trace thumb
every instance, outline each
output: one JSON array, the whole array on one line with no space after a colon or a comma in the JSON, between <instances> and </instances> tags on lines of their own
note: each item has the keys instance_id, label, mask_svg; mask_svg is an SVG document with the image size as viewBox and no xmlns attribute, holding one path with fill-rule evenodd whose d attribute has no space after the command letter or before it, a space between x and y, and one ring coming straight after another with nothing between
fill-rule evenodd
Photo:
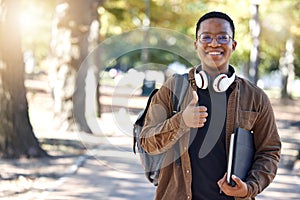
<instances>
[{"instance_id":1,"label":"thumb","mask_svg":"<svg viewBox=\"0 0 300 200\"><path fill-rule=\"evenodd\" d=\"M198 102L198 95L196 91L193 91L193 98L189 104L189 106L195 106Z\"/></svg>"},{"instance_id":2,"label":"thumb","mask_svg":"<svg viewBox=\"0 0 300 200\"><path fill-rule=\"evenodd\" d=\"M234 180L237 185L241 185L242 184L242 180L238 177L236 175L232 175L232 179Z\"/></svg>"}]
</instances>

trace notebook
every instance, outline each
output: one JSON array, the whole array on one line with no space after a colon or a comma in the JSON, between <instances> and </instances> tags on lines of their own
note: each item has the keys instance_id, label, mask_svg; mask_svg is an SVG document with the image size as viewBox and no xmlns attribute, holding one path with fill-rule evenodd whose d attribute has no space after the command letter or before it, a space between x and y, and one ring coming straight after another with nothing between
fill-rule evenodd
<instances>
[{"instance_id":1,"label":"notebook","mask_svg":"<svg viewBox=\"0 0 300 200\"><path fill-rule=\"evenodd\" d=\"M229 151L229 155L227 171L227 183L231 185L231 186L235 186L236 183L231 179L231 175L235 175L239 177L241 180L245 181L247 177L247 175L252 166L255 149L253 139L253 133L250 131L246 130L242 128L237 128L235 133L231 134Z\"/></svg>"}]
</instances>

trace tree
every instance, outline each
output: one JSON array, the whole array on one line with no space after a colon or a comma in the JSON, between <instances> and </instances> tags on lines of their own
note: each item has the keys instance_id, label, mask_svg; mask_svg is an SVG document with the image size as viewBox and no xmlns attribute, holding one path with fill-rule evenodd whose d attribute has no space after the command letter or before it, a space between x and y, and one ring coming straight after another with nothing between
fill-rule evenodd
<instances>
[{"instance_id":1,"label":"tree","mask_svg":"<svg viewBox=\"0 0 300 200\"><path fill-rule=\"evenodd\" d=\"M1 0L0 5L1 10L0 13L0 72L0 148L0 157L5 158L16 158L24 156L29 157L38 157L47 156L47 154L40 146L38 141L33 132L28 113L28 104L26 96L26 90L24 84L24 66L21 48L21 42L19 21L20 5L19 0Z\"/></svg>"},{"instance_id":2,"label":"tree","mask_svg":"<svg viewBox=\"0 0 300 200\"><path fill-rule=\"evenodd\" d=\"M89 123L89 119L94 120L88 115L93 115L93 113L88 113L87 103L86 80L88 73L88 68L79 68L88 55L91 50L98 42L99 18L97 10L102 0L74 0L70 1L66 0L57 5L53 25L51 47L52 59L54 64L50 70L52 73L51 77L53 77L53 93L55 105L54 111L58 125L62 130L78 130L88 132L92 132ZM94 84L98 85L98 70L92 63L89 69L93 69ZM79 74L77 73L79 69L81 70ZM99 102L97 108L99 109Z\"/></svg>"},{"instance_id":3,"label":"tree","mask_svg":"<svg viewBox=\"0 0 300 200\"><path fill-rule=\"evenodd\" d=\"M295 76L300 76L299 70L300 68L299 61L299 57L294 55L299 55L299 32L300 26L299 22L300 18L300 15L298 11L300 7L300 2L296 0L285 1L271 0L267 0L270 2L263 1L264 4L269 5L273 5L269 9L262 13L263 14L262 18L264 19L262 30L263 30L261 40L263 44L262 51L265 53L261 54L262 58L261 61L261 68L266 71L273 70L280 70L281 74L282 83L281 94L281 98L292 98L292 90L291 90Z\"/></svg>"},{"instance_id":4,"label":"tree","mask_svg":"<svg viewBox=\"0 0 300 200\"><path fill-rule=\"evenodd\" d=\"M294 60L294 43L292 39L288 39L286 43L286 51L284 54L280 59L279 63L280 65L279 66L282 76L282 84L283 86L281 90L281 97L282 99L286 99L288 98L292 99L292 92L291 87L293 83L295 77Z\"/></svg>"}]
</instances>

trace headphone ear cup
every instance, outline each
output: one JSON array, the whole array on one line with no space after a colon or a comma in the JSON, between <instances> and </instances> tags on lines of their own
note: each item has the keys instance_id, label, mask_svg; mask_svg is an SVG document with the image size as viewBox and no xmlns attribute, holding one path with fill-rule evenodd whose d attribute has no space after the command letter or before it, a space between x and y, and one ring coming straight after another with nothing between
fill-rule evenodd
<instances>
[{"instance_id":1,"label":"headphone ear cup","mask_svg":"<svg viewBox=\"0 0 300 200\"><path fill-rule=\"evenodd\" d=\"M213 87L216 92L225 92L230 86L234 81L236 76L234 68L230 65L229 67L229 71L232 73L230 77L229 77L225 74L221 74L216 77L213 82Z\"/></svg>"},{"instance_id":2,"label":"headphone ear cup","mask_svg":"<svg viewBox=\"0 0 300 200\"><path fill-rule=\"evenodd\" d=\"M203 71L198 72L200 73L195 73L195 80L197 87L203 89L207 89L209 80L208 81L208 77L207 74Z\"/></svg>"},{"instance_id":3,"label":"headphone ear cup","mask_svg":"<svg viewBox=\"0 0 300 200\"><path fill-rule=\"evenodd\" d=\"M234 81L235 77L235 73L232 73L234 74L230 77L229 77L225 74L221 74L215 78L215 79L213 83L213 87L216 92L225 92Z\"/></svg>"},{"instance_id":4,"label":"headphone ear cup","mask_svg":"<svg viewBox=\"0 0 300 200\"><path fill-rule=\"evenodd\" d=\"M215 78L213 82L213 87L216 92L222 92L226 91L229 86L228 82L228 78L227 75L223 74L221 74Z\"/></svg>"}]
</instances>

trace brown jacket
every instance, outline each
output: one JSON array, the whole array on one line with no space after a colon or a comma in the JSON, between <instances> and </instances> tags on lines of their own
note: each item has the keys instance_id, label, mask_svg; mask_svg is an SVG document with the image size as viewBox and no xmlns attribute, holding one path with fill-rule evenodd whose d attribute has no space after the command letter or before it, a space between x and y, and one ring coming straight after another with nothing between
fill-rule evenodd
<instances>
[{"instance_id":1,"label":"brown jacket","mask_svg":"<svg viewBox=\"0 0 300 200\"><path fill-rule=\"evenodd\" d=\"M167 152L164 164L159 177L159 183L156 192L155 200L178 200L191 199L192 195L191 187L192 179L192 173L188 148L190 136L189 131L191 130L185 124L182 119L182 112L192 99L192 91L197 89L195 83L193 69L189 73L190 86L181 107L181 111L174 115L172 113L172 94L174 81L173 77L167 81L156 94L153 99L147 115L144 127L141 133L141 144L146 151L151 154L158 154L162 152ZM236 123L239 122L239 126L246 129L254 131L254 140L256 151L252 168L246 181L248 188L248 192L246 200L255 199L255 196L264 190L272 181L276 175L278 164L280 157L281 143L275 122L274 114L269 100L266 94L260 89L246 80L236 76L234 83L230 86L234 89L229 97L227 110L226 127L226 151L228 156L228 150L231 132L232 134L236 127ZM179 140L181 159L181 165L177 165L174 161L175 157L173 146ZM236 112L237 98L239 97L240 110ZM243 198L234 198L238 200ZM239 117L236 116L238 112Z\"/></svg>"}]
</instances>

